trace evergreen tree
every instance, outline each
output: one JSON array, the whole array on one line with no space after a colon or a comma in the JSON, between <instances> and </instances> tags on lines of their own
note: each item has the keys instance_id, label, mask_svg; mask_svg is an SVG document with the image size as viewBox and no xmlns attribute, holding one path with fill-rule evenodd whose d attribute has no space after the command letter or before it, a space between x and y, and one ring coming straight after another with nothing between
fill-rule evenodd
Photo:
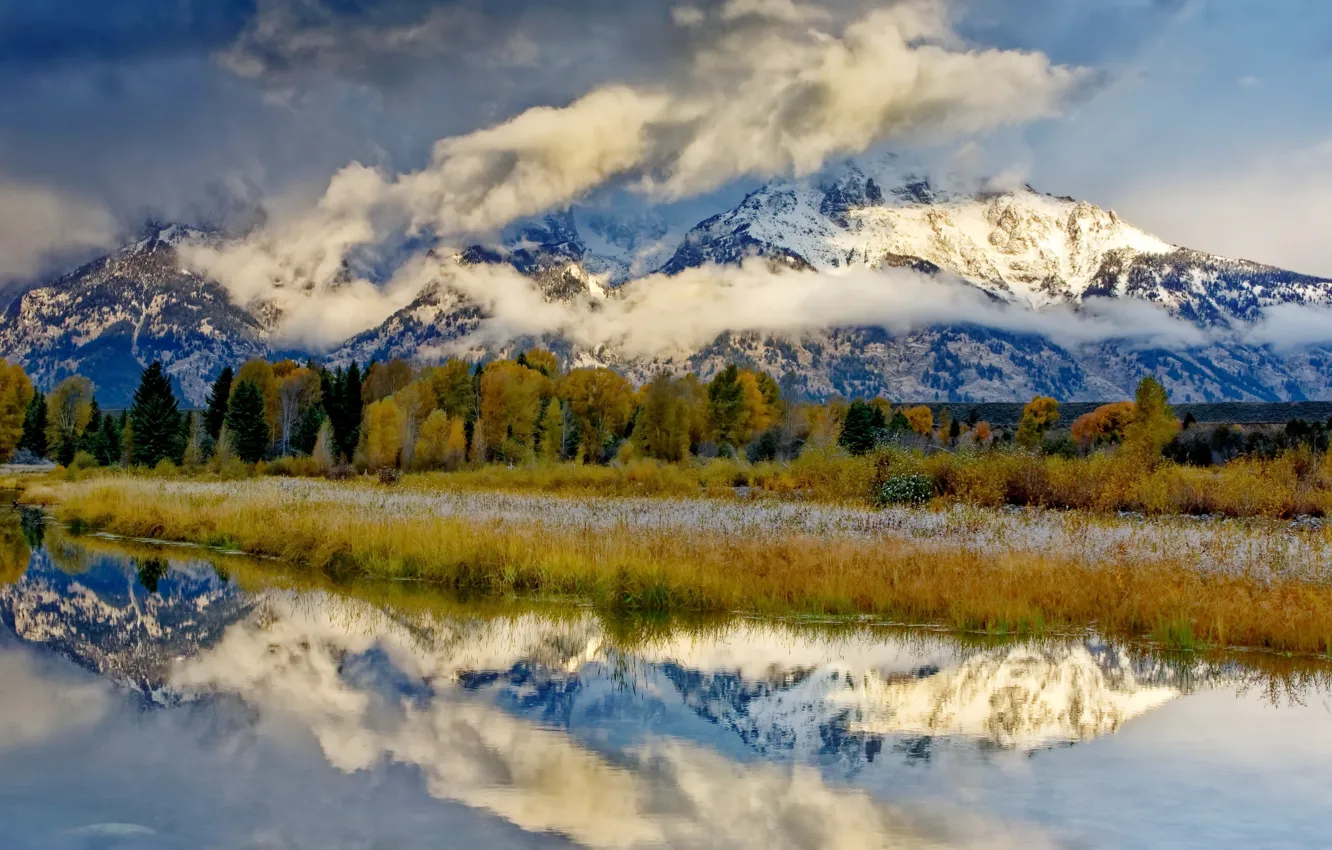
<instances>
[{"instance_id":1,"label":"evergreen tree","mask_svg":"<svg viewBox=\"0 0 1332 850\"><path fill-rule=\"evenodd\" d=\"M231 435L237 456L245 463L254 463L262 459L271 442L271 434L266 417L265 402L261 391L253 382L243 381L235 388L225 419L225 426Z\"/></svg>"},{"instance_id":2,"label":"evergreen tree","mask_svg":"<svg viewBox=\"0 0 1332 850\"><path fill-rule=\"evenodd\" d=\"M877 443L881 432L886 428L886 420L882 409L857 398L851 405L846 414L838 443L854 456L864 455L873 450Z\"/></svg>"},{"instance_id":3,"label":"evergreen tree","mask_svg":"<svg viewBox=\"0 0 1332 850\"><path fill-rule=\"evenodd\" d=\"M36 391L26 409L23 425L23 430L19 448L29 451L40 457L46 457L48 453L47 428L48 420L47 401L44 393Z\"/></svg>"},{"instance_id":4,"label":"evergreen tree","mask_svg":"<svg viewBox=\"0 0 1332 850\"><path fill-rule=\"evenodd\" d=\"M212 440L216 440L224 423L233 382L234 374L233 369L229 366L223 369L215 381L207 400L207 406L205 416L205 423L208 435Z\"/></svg>"},{"instance_id":5,"label":"evergreen tree","mask_svg":"<svg viewBox=\"0 0 1332 850\"><path fill-rule=\"evenodd\" d=\"M354 360L350 365L346 373L342 396L342 421L340 429L335 422L335 433L340 454L348 459L353 456L360 437L360 428L363 408L362 401L362 373Z\"/></svg>"},{"instance_id":6,"label":"evergreen tree","mask_svg":"<svg viewBox=\"0 0 1332 850\"><path fill-rule=\"evenodd\" d=\"M745 404L744 388L741 383L738 367L734 364L730 364L715 377L708 388L708 420L718 445L728 445L734 447L739 441L740 431L746 411Z\"/></svg>"},{"instance_id":7,"label":"evergreen tree","mask_svg":"<svg viewBox=\"0 0 1332 850\"><path fill-rule=\"evenodd\" d=\"M136 391L129 415L133 436L131 458L132 464L153 467L166 458L178 463L183 453L182 418L169 380L162 370L160 362L154 361L142 374L140 385Z\"/></svg>"},{"instance_id":8,"label":"evergreen tree","mask_svg":"<svg viewBox=\"0 0 1332 850\"><path fill-rule=\"evenodd\" d=\"M122 452L122 437L121 430L116 417L108 414L102 417L101 435L97 445L99 453L95 452L100 464L104 466L110 466L118 464L121 460Z\"/></svg>"},{"instance_id":9,"label":"evergreen tree","mask_svg":"<svg viewBox=\"0 0 1332 850\"><path fill-rule=\"evenodd\" d=\"M298 452L308 455L312 453L323 423L329 419L322 405L317 404L310 407L304 412L292 438L292 447Z\"/></svg>"},{"instance_id":10,"label":"evergreen tree","mask_svg":"<svg viewBox=\"0 0 1332 850\"><path fill-rule=\"evenodd\" d=\"M101 466L106 464L104 458L106 454L104 444L105 440L104 423L111 416L103 415L95 398L91 404L92 410L89 421L80 441L80 450L86 452L94 457Z\"/></svg>"}]
</instances>

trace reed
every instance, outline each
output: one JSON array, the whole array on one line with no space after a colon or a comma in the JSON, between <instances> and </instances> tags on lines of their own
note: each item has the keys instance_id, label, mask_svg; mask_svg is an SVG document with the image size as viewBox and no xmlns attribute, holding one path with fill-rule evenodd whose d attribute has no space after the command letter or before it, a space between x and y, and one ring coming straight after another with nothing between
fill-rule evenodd
<instances>
[{"instance_id":1,"label":"reed","mask_svg":"<svg viewBox=\"0 0 1332 850\"><path fill-rule=\"evenodd\" d=\"M379 577L419 580L482 596L577 597L607 611L749 612L786 615L855 616L1000 634L1026 634L1092 626L1107 634L1155 638L1175 648L1228 645L1311 653L1325 652L1332 630L1332 581L1326 568L1326 539L1263 551L1261 535L1174 548L1153 545L1043 546L994 534L999 521L978 513L927 518L924 534L872 530L862 534L823 531L822 519L801 513L783 524L709 522L707 514L721 504L699 499L685 506L700 518L691 526L616 519L554 516L560 500L548 500L526 515L445 513L418 512L389 489L363 483L262 486L260 481L210 487L120 477L33 486L29 498L52 506L65 521L122 535L212 544L278 560L291 567L338 578ZM1269 570L1207 568L1208 562L1233 557L1227 545L1274 566ZM1094 537L1090 523L1109 521L1074 516L1067 540ZM940 545L937 534L989 539L983 546Z\"/></svg>"}]
</instances>

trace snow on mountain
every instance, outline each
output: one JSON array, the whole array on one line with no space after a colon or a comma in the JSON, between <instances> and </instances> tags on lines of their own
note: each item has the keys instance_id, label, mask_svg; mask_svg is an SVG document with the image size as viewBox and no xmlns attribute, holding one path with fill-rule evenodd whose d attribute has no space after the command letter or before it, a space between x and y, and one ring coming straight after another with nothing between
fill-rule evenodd
<instances>
[{"instance_id":1,"label":"snow on mountain","mask_svg":"<svg viewBox=\"0 0 1332 850\"><path fill-rule=\"evenodd\" d=\"M730 360L761 367L808 396L883 394L902 400L1013 401L1041 394L1082 401L1127 398L1142 374L1157 374L1178 401L1272 401L1332 397L1332 347L1285 351L1237 342L1225 334L1244 329L1276 305L1332 306L1332 281L1172 246L1092 204L1020 188L988 192L932 182L889 160L837 168L819 176L771 183L681 235L656 213L624 214L575 207L516 224L490 245L476 245L441 261L440 273L405 308L325 355L332 364L395 357L430 359L447 350L483 358L537 343L549 346L574 365L605 364L644 379L662 368L710 375ZM629 358L612 349L583 350L551 334L502 342L466 339L486 319L485 310L450 282L450 264L507 264L535 281L546 301L578 302L584 309L653 284L652 271L674 274L703 264L734 264L757 255L802 270L909 267L928 275L951 275L1016 308L1039 310L1065 304L1076 310L1124 300L1149 302L1214 336L1201 345L1106 342L1061 345L1039 336L961 323L891 334L877 327L838 327L785 336L756 332L724 333L701 349L667 359ZM208 382L223 365L272 352L273 330L280 317L260 302L242 309L218 283L182 268L175 247L183 241L221 238L176 225L156 228L130 246L17 298L0 319L0 354L23 362L44 387L75 371L92 376L104 405L126 404L143 365L160 357L193 405L203 402Z\"/></svg>"},{"instance_id":2,"label":"snow on mountain","mask_svg":"<svg viewBox=\"0 0 1332 850\"><path fill-rule=\"evenodd\" d=\"M225 288L183 267L175 249L183 240L212 238L206 233L176 225L152 228L144 237L53 282L30 289L14 299L0 319L0 354L23 363L39 385L48 388L74 372L92 378L103 406L127 406L142 368L158 358L190 403L201 405L211 382L221 368L267 352L267 336L256 317L232 304Z\"/></svg>"}]
</instances>

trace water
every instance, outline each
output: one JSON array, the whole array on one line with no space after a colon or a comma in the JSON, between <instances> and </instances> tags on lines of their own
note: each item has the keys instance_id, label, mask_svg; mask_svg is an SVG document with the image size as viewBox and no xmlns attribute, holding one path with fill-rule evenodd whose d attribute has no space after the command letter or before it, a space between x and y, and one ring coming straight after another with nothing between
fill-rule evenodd
<instances>
[{"instance_id":1,"label":"water","mask_svg":"<svg viewBox=\"0 0 1332 850\"><path fill-rule=\"evenodd\" d=\"M1007 642L881 628L817 627L744 620L696 622L612 620L580 608L442 599L403 585L336 588L280 577L271 568L238 559L209 560L196 550L75 538L30 514L0 518L0 844L5 848L614 848L952 848L1328 847L1332 829L1332 709L1326 668L1300 660L1166 658L1092 639Z\"/></svg>"}]
</instances>

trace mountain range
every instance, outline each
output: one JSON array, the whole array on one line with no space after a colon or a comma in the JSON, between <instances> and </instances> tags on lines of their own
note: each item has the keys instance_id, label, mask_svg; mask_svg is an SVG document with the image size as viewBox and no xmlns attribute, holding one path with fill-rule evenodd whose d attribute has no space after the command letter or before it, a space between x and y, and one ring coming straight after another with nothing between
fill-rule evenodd
<instances>
[{"instance_id":1,"label":"mountain range","mask_svg":"<svg viewBox=\"0 0 1332 850\"><path fill-rule=\"evenodd\" d=\"M20 361L43 387L75 371L93 378L105 406L126 404L143 365L160 358L190 403L202 403L210 380L223 365L280 352L316 355L332 363L399 357L426 359L449 347L483 358L540 341L575 365L604 364L643 380L660 368L710 375L731 360L757 366L777 376L789 392L810 397L883 394L904 401L1019 401L1044 393L1070 402L1125 399L1143 374L1157 374L1177 401L1278 401L1332 398L1332 347L1276 348L1243 336L1271 307L1332 307L1332 281L1174 246L1087 202L1040 193L1028 186L986 191L952 189L896 167L847 164L817 177L772 182L749 194L741 203L681 232L653 212L622 216L576 207L517 224L490 244L474 244L449 259L466 265L506 264L533 280L546 300L591 304L630 296L668 277L706 266L732 266L756 258L786 270L826 275L854 269L908 268L926 277L973 286L987 301L1011 311L1047 312L1070 324L1106 305L1152 304L1196 333L1175 341L1102 335L1083 339L987 325L972 319L934 321L896 332L868 323L785 332L725 331L707 344L669 356L638 357L608 346L587 347L556 334L469 345L467 336L485 321L488 311L441 275L379 325L322 352L290 351L281 336L281 317L269 302L235 303L225 286L185 266L178 249L186 242L226 243L224 237L179 225L154 226L141 239L59 278L32 287L14 299L0 320L0 355Z\"/></svg>"}]
</instances>

